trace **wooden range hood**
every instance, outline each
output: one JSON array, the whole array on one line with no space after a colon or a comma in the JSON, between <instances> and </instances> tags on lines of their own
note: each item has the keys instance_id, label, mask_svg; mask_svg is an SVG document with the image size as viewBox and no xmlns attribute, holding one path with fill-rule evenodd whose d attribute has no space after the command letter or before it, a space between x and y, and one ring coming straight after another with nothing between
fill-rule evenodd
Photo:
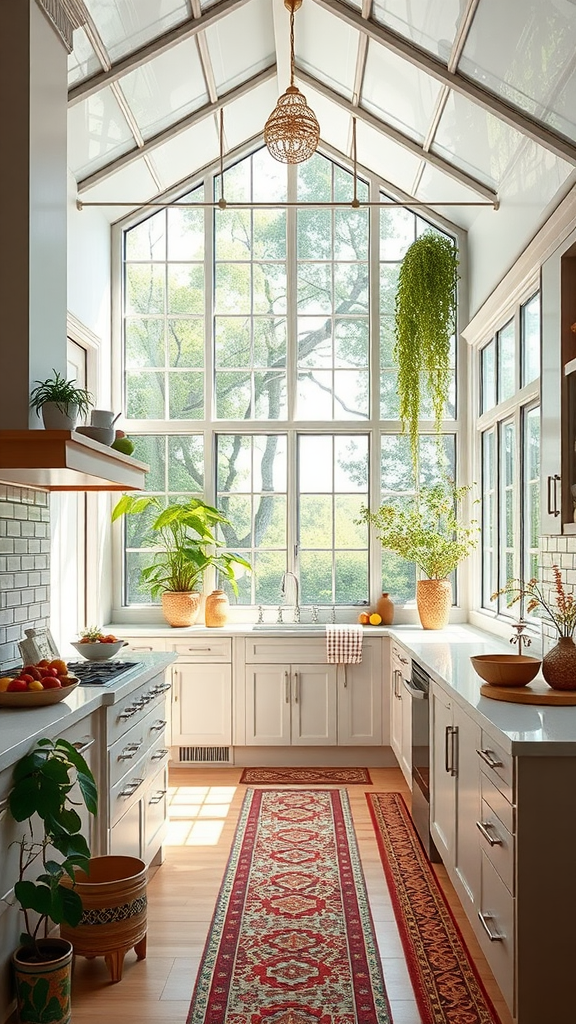
<instances>
[{"instance_id":1,"label":"wooden range hood","mask_svg":"<svg viewBox=\"0 0 576 1024\"><path fill-rule=\"evenodd\" d=\"M39 430L0 430L0 482L47 491L127 491L144 489L146 474L150 469L147 465L74 431L37 429Z\"/></svg>"}]
</instances>

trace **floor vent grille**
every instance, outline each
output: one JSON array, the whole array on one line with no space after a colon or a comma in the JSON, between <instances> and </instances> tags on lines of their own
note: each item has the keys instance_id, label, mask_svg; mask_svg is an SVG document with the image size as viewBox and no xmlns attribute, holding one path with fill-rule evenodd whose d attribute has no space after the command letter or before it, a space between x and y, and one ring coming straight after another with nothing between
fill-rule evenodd
<instances>
[{"instance_id":1,"label":"floor vent grille","mask_svg":"<svg viewBox=\"0 0 576 1024\"><path fill-rule=\"evenodd\" d=\"M230 748L226 746L179 746L179 763L230 763Z\"/></svg>"}]
</instances>

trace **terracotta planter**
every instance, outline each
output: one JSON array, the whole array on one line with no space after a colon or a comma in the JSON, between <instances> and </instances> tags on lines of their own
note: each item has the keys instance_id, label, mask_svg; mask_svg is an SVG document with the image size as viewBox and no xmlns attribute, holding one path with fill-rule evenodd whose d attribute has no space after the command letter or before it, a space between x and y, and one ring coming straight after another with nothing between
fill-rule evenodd
<instances>
[{"instance_id":1,"label":"terracotta planter","mask_svg":"<svg viewBox=\"0 0 576 1024\"><path fill-rule=\"evenodd\" d=\"M89 874L76 869L76 890L83 902L83 914L79 925L74 928L61 924L60 932L62 937L68 939L74 947L74 954L89 957L104 955L113 982L121 981L125 954L133 947L139 960L146 958L147 906L147 868L140 858L112 856L91 858ZM64 879L62 884L72 884Z\"/></svg>"},{"instance_id":2,"label":"terracotta planter","mask_svg":"<svg viewBox=\"0 0 576 1024\"><path fill-rule=\"evenodd\" d=\"M12 955L19 1019L27 1024L44 1024L47 1020L54 1024L67 1024L71 1019L71 973L73 953L71 942L60 938L47 938L38 940L38 945L50 959L42 961L34 961L31 957L33 951L27 946L20 946Z\"/></svg>"},{"instance_id":3,"label":"terracotta planter","mask_svg":"<svg viewBox=\"0 0 576 1024\"><path fill-rule=\"evenodd\" d=\"M452 604L452 587L449 579L423 579L416 582L416 601L422 627L426 629L441 629L445 627L449 620L450 609Z\"/></svg>"},{"instance_id":4,"label":"terracotta planter","mask_svg":"<svg viewBox=\"0 0 576 1024\"><path fill-rule=\"evenodd\" d=\"M167 591L162 594L162 608L164 616L169 625L176 627L183 627L191 625L195 623L198 616L200 605L200 594L197 592L175 592Z\"/></svg>"},{"instance_id":5,"label":"terracotta planter","mask_svg":"<svg viewBox=\"0 0 576 1024\"><path fill-rule=\"evenodd\" d=\"M223 590L214 590L211 594L207 596L205 604L205 625L208 627L222 627L227 623L229 611L229 600L226 594Z\"/></svg>"},{"instance_id":6,"label":"terracotta planter","mask_svg":"<svg viewBox=\"0 0 576 1024\"><path fill-rule=\"evenodd\" d=\"M560 637L555 645L544 656L542 662L542 674L550 687L557 690L576 690L576 647L572 637Z\"/></svg>"}]
</instances>

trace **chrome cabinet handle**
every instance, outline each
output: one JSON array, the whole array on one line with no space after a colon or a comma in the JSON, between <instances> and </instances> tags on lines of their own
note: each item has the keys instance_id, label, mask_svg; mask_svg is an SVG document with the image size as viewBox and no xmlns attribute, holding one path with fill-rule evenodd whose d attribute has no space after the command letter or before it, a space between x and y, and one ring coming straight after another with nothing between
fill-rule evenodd
<instances>
[{"instance_id":1,"label":"chrome cabinet handle","mask_svg":"<svg viewBox=\"0 0 576 1024\"><path fill-rule=\"evenodd\" d=\"M167 720L158 720L157 722L150 726L150 732L157 732L161 731L165 728L167 724Z\"/></svg>"},{"instance_id":2,"label":"chrome cabinet handle","mask_svg":"<svg viewBox=\"0 0 576 1024\"><path fill-rule=\"evenodd\" d=\"M454 778L458 773L458 740L459 730L457 726L453 726L451 729L451 769L450 773Z\"/></svg>"},{"instance_id":3,"label":"chrome cabinet handle","mask_svg":"<svg viewBox=\"0 0 576 1024\"><path fill-rule=\"evenodd\" d=\"M188 651L195 653L197 652L200 653L209 652L213 649L212 648L208 646L209 647L188 647Z\"/></svg>"},{"instance_id":4,"label":"chrome cabinet handle","mask_svg":"<svg viewBox=\"0 0 576 1024\"><path fill-rule=\"evenodd\" d=\"M284 672L285 686L285 703L290 704L290 688L289 673L287 670Z\"/></svg>"},{"instance_id":5,"label":"chrome cabinet handle","mask_svg":"<svg viewBox=\"0 0 576 1024\"><path fill-rule=\"evenodd\" d=\"M119 720L124 720L128 719L134 715L140 708L134 705L130 705L125 708L118 716Z\"/></svg>"},{"instance_id":6,"label":"chrome cabinet handle","mask_svg":"<svg viewBox=\"0 0 576 1024\"><path fill-rule=\"evenodd\" d=\"M343 665L343 684L344 688L347 688L348 684L347 673L347 666L345 662Z\"/></svg>"},{"instance_id":7,"label":"chrome cabinet handle","mask_svg":"<svg viewBox=\"0 0 576 1024\"><path fill-rule=\"evenodd\" d=\"M133 780L124 787L124 789L119 792L118 796L123 798L127 798L133 795L139 787L145 781L141 778Z\"/></svg>"},{"instance_id":8,"label":"chrome cabinet handle","mask_svg":"<svg viewBox=\"0 0 576 1024\"><path fill-rule=\"evenodd\" d=\"M394 695L397 699L402 700L401 687L401 682L402 674L397 668L394 672Z\"/></svg>"},{"instance_id":9,"label":"chrome cabinet handle","mask_svg":"<svg viewBox=\"0 0 576 1024\"><path fill-rule=\"evenodd\" d=\"M140 748L143 742L142 740L137 743L132 743L126 746L118 756L117 760L120 761L133 759L136 754Z\"/></svg>"},{"instance_id":10,"label":"chrome cabinet handle","mask_svg":"<svg viewBox=\"0 0 576 1024\"><path fill-rule=\"evenodd\" d=\"M558 507L558 482L562 478L557 474L547 476L548 513L548 514L556 517L560 514L560 510Z\"/></svg>"},{"instance_id":11,"label":"chrome cabinet handle","mask_svg":"<svg viewBox=\"0 0 576 1024\"><path fill-rule=\"evenodd\" d=\"M150 805L157 804L161 801L166 794L168 790L159 790L150 798L149 803Z\"/></svg>"},{"instance_id":12,"label":"chrome cabinet handle","mask_svg":"<svg viewBox=\"0 0 576 1024\"><path fill-rule=\"evenodd\" d=\"M162 693L169 691L171 688L171 683L166 682L164 683L158 684L150 690L150 694L154 697Z\"/></svg>"},{"instance_id":13,"label":"chrome cabinet handle","mask_svg":"<svg viewBox=\"0 0 576 1024\"><path fill-rule=\"evenodd\" d=\"M398 656L401 663L406 665L409 664L409 660L401 656Z\"/></svg>"},{"instance_id":14,"label":"chrome cabinet handle","mask_svg":"<svg viewBox=\"0 0 576 1024\"><path fill-rule=\"evenodd\" d=\"M147 646L143 645L139 646L134 646L132 645L130 649L134 651L153 651L153 647L151 646Z\"/></svg>"},{"instance_id":15,"label":"chrome cabinet handle","mask_svg":"<svg viewBox=\"0 0 576 1024\"><path fill-rule=\"evenodd\" d=\"M476 826L482 835L492 847L498 845L503 845L502 839L498 836L497 831L495 836L490 834L489 829L491 828L496 831L495 827L492 822L486 822L476 821Z\"/></svg>"},{"instance_id":16,"label":"chrome cabinet handle","mask_svg":"<svg viewBox=\"0 0 576 1024\"><path fill-rule=\"evenodd\" d=\"M487 748L488 749L481 749L476 751L478 755L488 766L492 768L503 767L503 762L496 757L491 749Z\"/></svg>"},{"instance_id":17,"label":"chrome cabinet handle","mask_svg":"<svg viewBox=\"0 0 576 1024\"><path fill-rule=\"evenodd\" d=\"M493 931L488 922L494 920L493 915L485 914L481 911L478 911L478 915L479 919L491 942L498 941L502 941L505 937L503 934Z\"/></svg>"},{"instance_id":18,"label":"chrome cabinet handle","mask_svg":"<svg viewBox=\"0 0 576 1024\"><path fill-rule=\"evenodd\" d=\"M445 730L445 769L446 773L451 773L450 756L451 747L450 738L450 733L451 727L446 725Z\"/></svg>"},{"instance_id":19,"label":"chrome cabinet handle","mask_svg":"<svg viewBox=\"0 0 576 1024\"><path fill-rule=\"evenodd\" d=\"M299 673L294 671L294 682L295 680L294 697L295 703L298 703L299 699Z\"/></svg>"},{"instance_id":20,"label":"chrome cabinet handle","mask_svg":"<svg viewBox=\"0 0 576 1024\"><path fill-rule=\"evenodd\" d=\"M151 757L151 761L155 762L162 759L169 754L169 748L162 748L155 752Z\"/></svg>"},{"instance_id":21,"label":"chrome cabinet handle","mask_svg":"<svg viewBox=\"0 0 576 1024\"><path fill-rule=\"evenodd\" d=\"M81 741L77 741L72 744L76 751L78 753L82 755L96 742L96 738L92 738L83 742Z\"/></svg>"}]
</instances>

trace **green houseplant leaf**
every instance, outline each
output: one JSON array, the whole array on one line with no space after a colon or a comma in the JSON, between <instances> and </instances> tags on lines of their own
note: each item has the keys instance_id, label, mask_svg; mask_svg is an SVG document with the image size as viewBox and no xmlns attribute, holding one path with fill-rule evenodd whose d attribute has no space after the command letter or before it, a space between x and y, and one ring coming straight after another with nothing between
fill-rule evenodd
<instances>
[{"instance_id":1,"label":"green houseplant leaf","mask_svg":"<svg viewBox=\"0 0 576 1024\"><path fill-rule=\"evenodd\" d=\"M42 406L49 402L55 403L62 413L67 413L69 406L77 406L81 415L86 416L93 401L91 394L85 389L77 387L75 380L67 380L53 369L53 377L49 378L44 381L35 381L36 386L30 394L30 407L39 413Z\"/></svg>"},{"instance_id":2,"label":"green houseplant leaf","mask_svg":"<svg viewBox=\"0 0 576 1024\"><path fill-rule=\"evenodd\" d=\"M455 243L449 237L427 230L408 249L401 264L395 303L395 342L393 356L398 366L398 390L402 425L409 435L412 458L415 466L417 461L418 434L423 382L427 385L432 402L436 431L439 435L449 395L450 377L450 343L456 329L458 252Z\"/></svg>"}]
</instances>

